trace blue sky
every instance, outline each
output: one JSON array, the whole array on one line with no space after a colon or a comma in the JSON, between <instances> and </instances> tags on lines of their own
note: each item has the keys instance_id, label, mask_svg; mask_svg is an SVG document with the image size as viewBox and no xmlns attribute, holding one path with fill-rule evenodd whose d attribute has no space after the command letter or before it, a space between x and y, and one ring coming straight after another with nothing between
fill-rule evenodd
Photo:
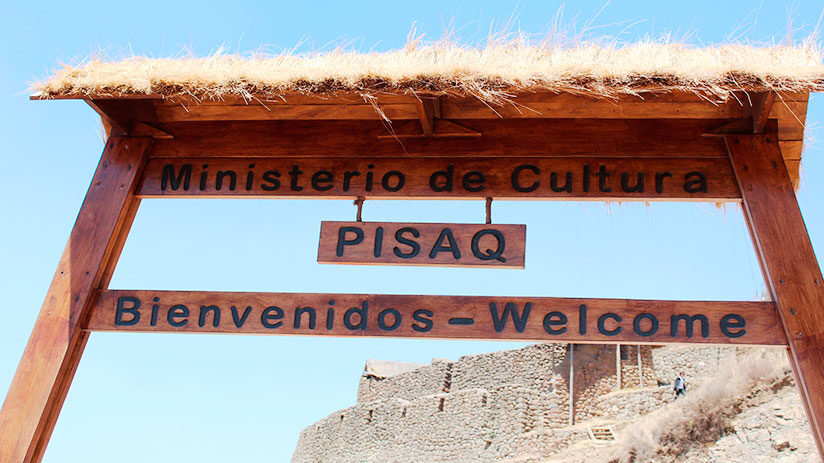
<instances>
[{"instance_id":1,"label":"blue sky","mask_svg":"<svg viewBox=\"0 0 824 463\"><path fill-rule=\"evenodd\" d=\"M352 220L356 211L350 201L200 200L145 200L142 205L111 285L115 288L266 291L516 295L740 300L758 298L764 285L737 205L722 210L711 204L620 204L533 202L503 202L492 205L495 222L528 224L526 270L319 266L315 261L320 220ZM5 2L0 23L0 110L0 210L5 219L0 227L0 395L7 390L102 149L101 127L96 114L81 101L31 102L24 93L28 81L44 77L58 62L75 60L101 48L114 58L130 52L149 55L207 54L223 46L234 52L259 48L313 50L344 41L361 50L385 50L402 46L413 22L426 38L438 38L451 23L463 41L476 42L507 23L524 32L541 33L549 28L560 2L421 2L162 2L79 4ZM90 340L48 449L45 462L242 461L288 461L301 429L334 411L354 403L358 379L366 357L425 362L431 359L518 347L517 343L235 336L94 333ZM669 32L693 44L715 43L733 38L755 41L782 40L789 24L796 39L809 32L824 8L820 2L740 2L614 2L568 2L563 21L574 30L629 39ZM484 220L484 203L476 202L366 202L364 220L475 222ZM818 140L806 145L803 186L798 195L810 235L819 255L824 244L824 153ZM824 98L814 95L808 108L808 131L817 134L824 119Z\"/></svg>"}]
</instances>

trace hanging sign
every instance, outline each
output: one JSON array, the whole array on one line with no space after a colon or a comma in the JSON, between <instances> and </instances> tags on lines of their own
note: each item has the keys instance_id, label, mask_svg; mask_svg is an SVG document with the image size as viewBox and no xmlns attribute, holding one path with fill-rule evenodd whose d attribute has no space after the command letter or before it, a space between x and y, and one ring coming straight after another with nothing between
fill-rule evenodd
<instances>
[{"instance_id":1,"label":"hanging sign","mask_svg":"<svg viewBox=\"0 0 824 463\"><path fill-rule=\"evenodd\" d=\"M412 223L344 222L323 221L321 226L318 256L318 263L331 264L416 265L421 266L472 266L518 268L525 268L525 225Z\"/></svg>"}]
</instances>

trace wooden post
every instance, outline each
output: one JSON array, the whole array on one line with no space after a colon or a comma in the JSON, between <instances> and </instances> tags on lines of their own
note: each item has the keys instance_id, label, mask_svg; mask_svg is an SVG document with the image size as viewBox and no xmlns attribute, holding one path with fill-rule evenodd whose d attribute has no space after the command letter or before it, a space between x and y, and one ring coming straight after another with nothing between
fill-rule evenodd
<instances>
[{"instance_id":1,"label":"wooden post","mask_svg":"<svg viewBox=\"0 0 824 463\"><path fill-rule=\"evenodd\" d=\"M151 142L151 138L115 137L108 140L42 307L0 413L0 461L7 463L37 462L41 460L82 354L88 335L80 327L94 302L96 291L107 287L139 204L134 192Z\"/></svg>"},{"instance_id":2,"label":"wooden post","mask_svg":"<svg viewBox=\"0 0 824 463\"><path fill-rule=\"evenodd\" d=\"M569 346L569 414L568 421L569 425L574 425L574 344L570 343Z\"/></svg>"},{"instance_id":3,"label":"wooden post","mask_svg":"<svg viewBox=\"0 0 824 463\"><path fill-rule=\"evenodd\" d=\"M642 346L638 345L636 346L637 356L638 369L639 383L639 387L643 387L642 365L641 358L641 347Z\"/></svg>"},{"instance_id":4,"label":"wooden post","mask_svg":"<svg viewBox=\"0 0 824 463\"><path fill-rule=\"evenodd\" d=\"M621 359L621 344L616 344L616 362L617 386L617 390L620 390L622 386L622 382Z\"/></svg>"},{"instance_id":5,"label":"wooden post","mask_svg":"<svg viewBox=\"0 0 824 463\"><path fill-rule=\"evenodd\" d=\"M789 356L819 452L824 456L824 311L824 281L808 235L780 149L774 127L763 134L733 134L725 136L730 158L743 197L743 209L765 279L777 308L789 346Z\"/></svg>"}]
</instances>

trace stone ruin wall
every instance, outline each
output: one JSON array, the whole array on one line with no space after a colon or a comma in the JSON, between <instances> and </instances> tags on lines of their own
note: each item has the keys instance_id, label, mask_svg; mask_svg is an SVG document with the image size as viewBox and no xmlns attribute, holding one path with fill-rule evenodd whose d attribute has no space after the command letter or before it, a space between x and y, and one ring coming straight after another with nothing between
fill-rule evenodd
<instances>
[{"instance_id":1,"label":"stone ruin wall","mask_svg":"<svg viewBox=\"0 0 824 463\"><path fill-rule=\"evenodd\" d=\"M499 461L504 458L551 455L582 436L585 430L569 428L569 357L567 344L537 344L520 349L461 357L458 361L433 360L432 364L386 378L363 376L359 384L357 405L332 414L302 431L292 461L296 463L313 462ZM576 422L600 416L616 405L607 399L617 388L615 345L579 345L575 346L574 409ZM703 369L713 370L717 361L735 348L705 348L700 354L641 346L644 387L657 386L659 381L672 382L672 369L685 369L688 378ZM636 346L623 346L622 388L638 387L637 353ZM654 397L641 390L645 402L644 410L661 403L669 397L659 388L655 388Z\"/></svg>"},{"instance_id":2,"label":"stone ruin wall","mask_svg":"<svg viewBox=\"0 0 824 463\"><path fill-rule=\"evenodd\" d=\"M454 363L448 360L436 359L431 364L388 378L379 378L365 375L361 376L357 393L357 404L372 402L379 400L397 399L412 400L416 398L450 391L451 373Z\"/></svg>"}]
</instances>

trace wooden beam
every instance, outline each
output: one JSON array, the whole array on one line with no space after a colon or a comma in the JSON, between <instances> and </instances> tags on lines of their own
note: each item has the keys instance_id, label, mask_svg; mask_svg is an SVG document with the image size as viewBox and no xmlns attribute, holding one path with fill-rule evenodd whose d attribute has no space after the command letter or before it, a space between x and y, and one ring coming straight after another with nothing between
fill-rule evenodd
<instances>
[{"instance_id":1,"label":"wooden beam","mask_svg":"<svg viewBox=\"0 0 824 463\"><path fill-rule=\"evenodd\" d=\"M629 341L634 344L695 343L751 345L786 345L786 339L778 327L774 305L770 302L673 301L523 297L263 293L103 290L86 326L88 330L249 334L340 336L368 336L570 342L604 344Z\"/></svg>"},{"instance_id":2,"label":"wooden beam","mask_svg":"<svg viewBox=\"0 0 824 463\"><path fill-rule=\"evenodd\" d=\"M641 351L641 345L637 345L636 347L637 359L638 369L639 383L639 387L643 388L643 374L642 370Z\"/></svg>"},{"instance_id":3,"label":"wooden beam","mask_svg":"<svg viewBox=\"0 0 824 463\"><path fill-rule=\"evenodd\" d=\"M405 103L397 103L381 104L376 107L370 104L305 104L287 105L274 103L270 104L263 104L254 102L244 105L207 105L203 104L187 106L178 105L174 106L158 106L156 109L158 122L237 121L268 120L345 120L349 119L360 120L381 120L384 116L391 120L414 120L419 118L419 114L415 104L411 102Z\"/></svg>"},{"instance_id":4,"label":"wooden beam","mask_svg":"<svg viewBox=\"0 0 824 463\"><path fill-rule=\"evenodd\" d=\"M574 415L574 343L568 344L569 354L569 373L568 371L569 379L569 399L568 406L569 410L568 425L571 426L575 424Z\"/></svg>"},{"instance_id":5,"label":"wooden beam","mask_svg":"<svg viewBox=\"0 0 824 463\"><path fill-rule=\"evenodd\" d=\"M493 157L516 156L545 156L708 157L727 158L723 140L700 136L726 121L710 119L682 119L620 120L588 119L537 119L507 120L452 120L471 131L482 133L481 137L424 137L400 140L392 137L383 139L377 137L391 133L380 121L280 121L167 123L156 126L175 136L175 140L156 140L153 156L250 156L273 157L319 156L326 157L420 156L434 157L451 156ZM397 133L413 132L404 128L405 124L412 124L419 132L418 121L401 121L391 125Z\"/></svg>"},{"instance_id":6,"label":"wooden beam","mask_svg":"<svg viewBox=\"0 0 824 463\"><path fill-rule=\"evenodd\" d=\"M621 344L616 344L616 390L620 390L622 387L622 379L621 350Z\"/></svg>"},{"instance_id":7,"label":"wooden beam","mask_svg":"<svg viewBox=\"0 0 824 463\"><path fill-rule=\"evenodd\" d=\"M80 328L95 301L95 291L107 286L137 208L138 200L133 193L144 164L151 138L115 137L109 139L91 183L30 338L0 413L0 462L40 462L84 348L87 336Z\"/></svg>"},{"instance_id":8,"label":"wooden beam","mask_svg":"<svg viewBox=\"0 0 824 463\"><path fill-rule=\"evenodd\" d=\"M152 158L148 164L138 194L142 197L182 196L187 197L274 197L297 198L318 197L344 199L356 197L390 199L484 199L488 197L514 199L657 200L736 201L741 197L728 159L696 158L613 158L581 157L505 158L387 158Z\"/></svg>"},{"instance_id":9,"label":"wooden beam","mask_svg":"<svg viewBox=\"0 0 824 463\"><path fill-rule=\"evenodd\" d=\"M774 92L765 92L752 95L752 121L753 133L761 133L763 132L775 101L776 96Z\"/></svg>"},{"instance_id":10,"label":"wooden beam","mask_svg":"<svg viewBox=\"0 0 824 463\"><path fill-rule=\"evenodd\" d=\"M425 132L421 132L418 127L411 126L403 123L394 123L390 132L377 135L378 140L397 140L402 143L408 139L433 137L436 138L443 138L466 137L472 138L481 137L481 133L468 128L462 125L453 122L440 119L432 119L433 126L432 131L428 136Z\"/></svg>"},{"instance_id":11,"label":"wooden beam","mask_svg":"<svg viewBox=\"0 0 824 463\"><path fill-rule=\"evenodd\" d=\"M743 197L743 207L767 285L776 304L789 345L790 359L820 454L824 456L824 355L824 281L800 211L774 129L768 128L767 134L731 135L726 137L730 157Z\"/></svg>"}]
</instances>

